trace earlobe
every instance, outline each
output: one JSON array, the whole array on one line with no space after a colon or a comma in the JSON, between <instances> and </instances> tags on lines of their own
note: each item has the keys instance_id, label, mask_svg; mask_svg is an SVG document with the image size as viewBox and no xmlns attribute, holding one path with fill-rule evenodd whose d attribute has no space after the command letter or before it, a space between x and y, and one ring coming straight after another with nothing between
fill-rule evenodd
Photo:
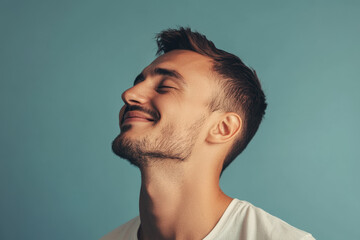
<instances>
[{"instance_id":1,"label":"earlobe","mask_svg":"<svg viewBox=\"0 0 360 240\"><path fill-rule=\"evenodd\" d=\"M230 112L231 113L226 113L210 130L208 135L206 139L208 143L223 143L227 142L231 140L237 135L241 132L242 126L242 120L240 116L238 114Z\"/></svg>"}]
</instances>

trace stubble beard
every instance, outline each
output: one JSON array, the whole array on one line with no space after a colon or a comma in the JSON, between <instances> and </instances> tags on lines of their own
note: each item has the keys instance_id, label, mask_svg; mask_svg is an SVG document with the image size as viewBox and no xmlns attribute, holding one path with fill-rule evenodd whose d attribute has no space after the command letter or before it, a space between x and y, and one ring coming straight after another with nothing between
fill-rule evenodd
<instances>
[{"instance_id":1,"label":"stubble beard","mask_svg":"<svg viewBox=\"0 0 360 240\"><path fill-rule=\"evenodd\" d=\"M183 133L173 125L169 124L161 129L161 134L154 139L150 135L146 136L141 139L131 139L125 136L125 132L131 129L131 127L122 130L123 132L115 138L112 144L112 149L114 153L120 157L128 160L132 164L140 168L147 166L148 164L166 160L170 160L174 162L183 162L187 160L191 154L195 143L205 120L206 118L202 117L196 121L196 122L186 129Z\"/></svg>"}]
</instances>

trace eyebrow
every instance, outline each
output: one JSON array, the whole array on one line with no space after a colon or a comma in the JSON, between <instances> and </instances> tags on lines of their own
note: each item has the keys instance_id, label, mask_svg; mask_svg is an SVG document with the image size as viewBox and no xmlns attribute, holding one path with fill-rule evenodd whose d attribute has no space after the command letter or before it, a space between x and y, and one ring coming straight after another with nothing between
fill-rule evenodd
<instances>
[{"instance_id":1,"label":"eyebrow","mask_svg":"<svg viewBox=\"0 0 360 240\"><path fill-rule=\"evenodd\" d=\"M179 80L179 83L186 86L186 83L183 77L180 73L175 70L162 68L156 68L149 74L152 75L156 75L172 77L173 78ZM134 85L137 84L137 83L145 80L145 75L142 73L141 73L135 78L134 83Z\"/></svg>"}]
</instances>

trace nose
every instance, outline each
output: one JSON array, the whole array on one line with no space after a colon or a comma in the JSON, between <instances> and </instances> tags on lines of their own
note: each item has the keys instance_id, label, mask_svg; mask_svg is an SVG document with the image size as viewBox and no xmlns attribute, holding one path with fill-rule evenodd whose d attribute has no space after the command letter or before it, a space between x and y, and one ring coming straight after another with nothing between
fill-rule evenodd
<instances>
[{"instance_id":1,"label":"nose","mask_svg":"<svg viewBox=\"0 0 360 240\"><path fill-rule=\"evenodd\" d=\"M144 88L141 83L138 84L128 89L122 94L122 98L125 104L130 105L140 105L144 104L148 101L149 97Z\"/></svg>"}]
</instances>

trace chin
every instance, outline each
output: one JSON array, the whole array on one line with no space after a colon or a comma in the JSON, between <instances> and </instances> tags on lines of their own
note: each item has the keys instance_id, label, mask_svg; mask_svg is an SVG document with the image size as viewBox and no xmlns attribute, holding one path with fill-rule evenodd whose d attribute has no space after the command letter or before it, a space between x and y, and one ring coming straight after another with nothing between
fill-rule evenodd
<instances>
[{"instance_id":1,"label":"chin","mask_svg":"<svg viewBox=\"0 0 360 240\"><path fill-rule=\"evenodd\" d=\"M128 130L131 129L126 127L128 126L130 127L130 125L126 125L125 124L126 130L120 132L120 134L113 140L112 145L112 151L117 155L122 158L123 158L127 159L128 155L127 152L134 147L133 141L130 136L129 137Z\"/></svg>"},{"instance_id":2,"label":"chin","mask_svg":"<svg viewBox=\"0 0 360 240\"><path fill-rule=\"evenodd\" d=\"M142 166L145 164L145 160L142 155L140 149L137 149L135 144L130 140L129 139L124 137L123 133L121 133L113 140L112 145L112 150L115 154L121 158L128 160L130 163L138 167Z\"/></svg>"},{"instance_id":3,"label":"chin","mask_svg":"<svg viewBox=\"0 0 360 240\"><path fill-rule=\"evenodd\" d=\"M121 133L113 140L112 145L112 149L113 153L120 157L124 158L124 147L123 145L124 141L124 137L122 133Z\"/></svg>"},{"instance_id":4,"label":"chin","mask_svg":"<svg viewBox=\"0 0 360 240\"><path fill-rule=\"evenodd\" d=\"M117 156L118 154L118 147L122 137L123 137L121 132L112 142L112 150Z\"/></svg>"},{"instance_id":5,"label":"chin","mask_svg":"<svg viewBox=\"0 0 360 240\"><path fill-rule=\"evenodd\" d=\"M120 127L121 133L120 134L124 133L125 132L126 132L132 128L133 127L129 124L126 124Z\"/></svg>"}]
</instances>

